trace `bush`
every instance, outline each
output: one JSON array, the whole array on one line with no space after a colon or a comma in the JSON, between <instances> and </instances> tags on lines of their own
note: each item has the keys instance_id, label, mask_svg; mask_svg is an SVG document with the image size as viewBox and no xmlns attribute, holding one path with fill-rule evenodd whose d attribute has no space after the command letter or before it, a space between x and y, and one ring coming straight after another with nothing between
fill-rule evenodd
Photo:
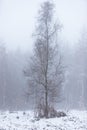
<instances>
[{"instance_id":1,"label":"bush","mask_svg":"<svg viewBox=\"0 0 87 130\"><path fill-rule=\"evenodd\" d=\"M57 110L53 109L55 108L49 105L48 108L48 118L62 117L66 116L66 113L64 112L57 112ZM43 102L43 104L40 103L37 108L37 111L35 113L35 117L40 118L44 118L45 116L45 111L46 107Z\"/></svg>"},{"instance_id":2,"label":"bush","mask_svg":"<svg viewBox=\"0 0 87 130\"><path fill-rule=\"evenodd\" d=\"M57 112L57 117L63 117L67 116L65 112Z\"/></svg>"}]
</instances>

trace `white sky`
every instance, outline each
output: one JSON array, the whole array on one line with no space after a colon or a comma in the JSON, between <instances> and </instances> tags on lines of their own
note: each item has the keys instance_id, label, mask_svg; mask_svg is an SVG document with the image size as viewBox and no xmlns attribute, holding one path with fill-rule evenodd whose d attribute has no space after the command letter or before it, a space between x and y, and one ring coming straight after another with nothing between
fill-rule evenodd
<instances>
[{"instance_id":1,"label":"white sky","mask_svg":"<svg viewBox=\"0 0 87 130\"><path fill-rule=\"evenodd\" d=\"M28 44L30 49L32 45L32 38L31 36L34 30L35 23L40 3L44 1L45 0L0 0L0 39L4 41L7 45L9 49L14 49L18 47L20 47L24 49L28 48ZM69 43L73 43L74 39L77 40L81 31L83 27L87 27L87 0L52 0L55 2L56 6L56 12L57 16L63 25L62 35Z\"/></svg>"}]
</instances>

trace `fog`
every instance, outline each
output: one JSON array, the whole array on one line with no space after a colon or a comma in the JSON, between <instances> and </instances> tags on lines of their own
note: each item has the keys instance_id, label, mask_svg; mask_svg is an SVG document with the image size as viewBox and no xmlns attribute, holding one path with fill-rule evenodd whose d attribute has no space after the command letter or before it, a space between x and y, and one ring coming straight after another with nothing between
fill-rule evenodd
<instances>
[{"instance_id":1,"label":"fog","mask_svg":"<svg viewBox=\"0 0 87 130\"><path fill-rule=\"evenodd\" d=\"M30 104L31 104L31 97L27 97L26 93L28 90L28 82L27 82L23 72L26 66L33 48L34 40L32 37L32 33L34 32L36 23L37 23L37 16L40 4L46 0L31 0L33 1L25 0L0 0L0 109L7 109L11 110L24 109L28 109L32 107ZM86 101L87 96L86 91L87 93L87 67L86 69L87 63L87 50L86 52L87 46L87 1L85 0L53 0L53 1L55 5L55 17L57 17L57 21L62 24L62 29L59 33L59 40L61 44L61 51L63 56L63 60L64 66L66 66L65 76L65 80L62 94L63 100L57 105L61 108L72 109L70 108L81 109L87 109L87 99Z\"/></svg>"},{"instance_id":2,"label":"fog","mask_svg":"<svg viewBox=\"0 0 87 130\"><path fill-rule=\"evenodd\" d=\"M28 48L27 47L28 45L31 50L32 44L32 33L34 30L37 15L39 6L40 6L41 2L45 1L43 0L31 0L33 1L25 0L14 0L16 1L10 0L0 0L0 38L6 43L8 48L11 49L17 49L15 48L20 47L24 50ZM54 0L54 1L56 8L56 16L60 22L63 26L63 28L61 34L66 41L70 43L68 44L74 44L76 39L78 39L81 31L84 26L85 29L85 25L87 28L87 14L86 16L87 10L87 4L86 0L65 0L67 1L61 0Z\"/></svg>"}]
</instances>

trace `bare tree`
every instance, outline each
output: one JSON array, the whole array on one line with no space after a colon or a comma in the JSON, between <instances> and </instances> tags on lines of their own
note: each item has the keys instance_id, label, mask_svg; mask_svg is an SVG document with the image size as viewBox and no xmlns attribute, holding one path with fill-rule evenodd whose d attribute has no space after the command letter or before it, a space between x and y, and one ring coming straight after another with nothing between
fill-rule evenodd
<instances>
[{"instance_id":1,"label":"bare tree","mask_svg":"<svg viewBox=\"0 0 87 130\"><path fill-rule=\"evenodd\" d=\"M1 90L0 97L0 103L2 107L0 108L4 108L6 104L6 76L7 72L6 68L7 70L6 65L6 53L5 44L0 41L0 92Z\"/></svg>"},{"instance_id":2,"label":"bare tree","mask_svg":"<svg viewBox=\"0 0 87 130\"><path fill-rule=\"evenodd\" d=\"M78 75L79 73L78 77L79 87L78 85L79 91L79 106L81 109L85 109L87 107L87 103L86 99L87 95L86 93L87 89L87 29L85 28L86 29L83 28L80 38L78 43L79 43L77 47L79 47L77 49L77 53L76 62L77 68L76 68L78 71Z\"/></svg>"},{"instance_id":3,"label":"bare tree","mask_svg":"<svg viewBox=\"0 0 87 130\"><path fill-rule=\"evenodd\" d=\"M54 4L48 1L47 1L42 4L40 9L39 12L37 25L35 35L34 33L35 39L34 53L32 56L29 62L29 65L25 71L24 71L26 76L28 77L29 84L30 85L28 86L33 88L33 92L36 92L36 94L41 100L41 106L43 103L44 109L44 114L43 116L47 118L49 114L49 106L51 102L55 101L56 96L58 100L58 97L59 99L61 87L64 79L64 76L62 63L62 59L60 55L60 52L59 47L57 41L57 34L60 29L61 29L61 25L55 22L54 21L53 12L54 14Z\"/></svg>"}]
</instances>

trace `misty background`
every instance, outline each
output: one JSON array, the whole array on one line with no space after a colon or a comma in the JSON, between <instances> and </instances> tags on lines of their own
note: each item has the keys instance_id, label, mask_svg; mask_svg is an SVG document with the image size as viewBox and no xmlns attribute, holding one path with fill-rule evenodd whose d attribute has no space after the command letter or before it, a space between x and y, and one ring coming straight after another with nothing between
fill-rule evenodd
<instances>
[{"instance_id":1,"label":"misty background","mask_svg":"<svg viewBox=\"0 0 87 130\"><path fill-rule=\"evenodd\" d=\"M31 0L33 1L25 0L0 0L0 109L28 109L30 108L30 104L27 97L26 98L26 93L28 85L24 76L23 71L26 65L30 55L32 53L33 43L32 33L34 32L36 21L38 11L40 4L45 1L43 0ZM62 24L62 30L59 34L59 40L61 44L61 51L63 56L63 60L64 64L66 67L65 81L62 94L63 96L63 100L58 105L61 107L69 109L73 108L82 109L87 109L87 71L87 32L87 1L85 0L54 0L54 2L56 6L55 8L57 20Z\"/></svg>"}]
</instances>

